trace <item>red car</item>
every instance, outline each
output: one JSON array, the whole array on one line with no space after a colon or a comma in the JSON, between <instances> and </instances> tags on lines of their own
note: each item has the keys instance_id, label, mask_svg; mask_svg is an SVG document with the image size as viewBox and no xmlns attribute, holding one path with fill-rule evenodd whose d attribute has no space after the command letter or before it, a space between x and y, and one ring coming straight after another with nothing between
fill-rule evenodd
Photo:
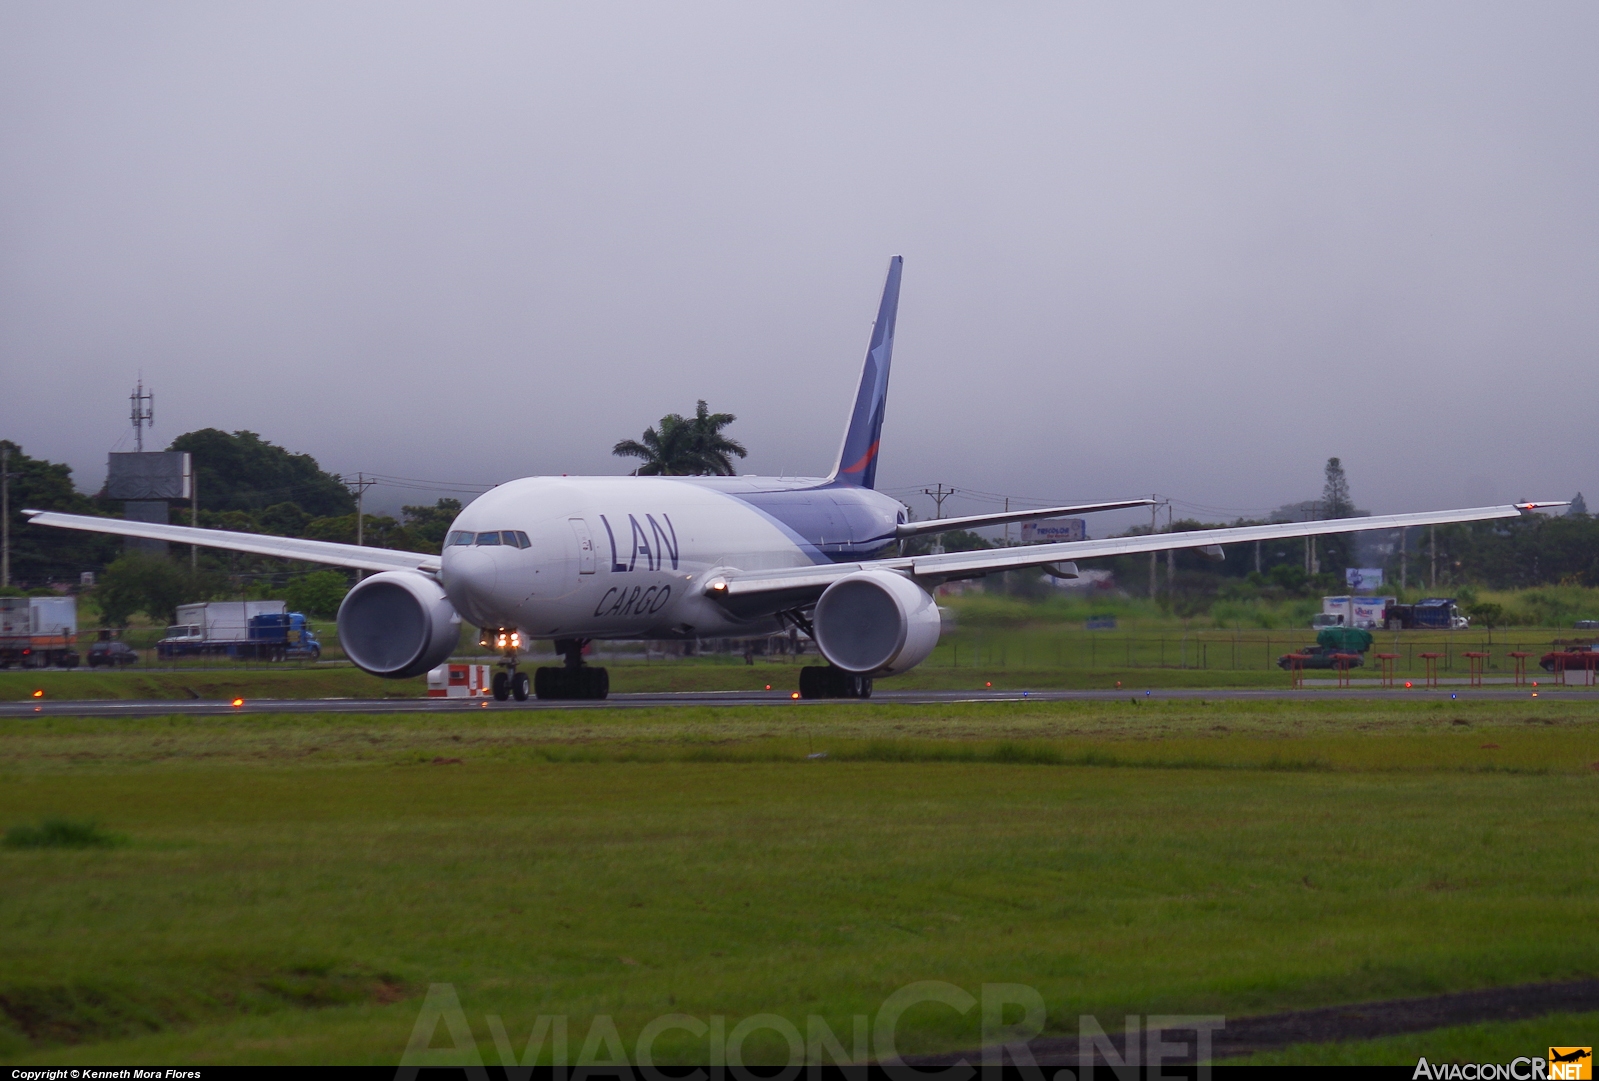
<instances>
[{"instance_id":1,"label":"red car","mask_svg":"<svg viewBox=\"0 0 1599 1081\"><path fill-rule=\"evenodd\" d=\"M1554 672L1558 665L1568 671L1591 669L1599 667L1599 651L1596 651L1593 644L1557 644L1557 648L1541 657L1538 665L1546 672Z\"/></svg>"}]
</instances>

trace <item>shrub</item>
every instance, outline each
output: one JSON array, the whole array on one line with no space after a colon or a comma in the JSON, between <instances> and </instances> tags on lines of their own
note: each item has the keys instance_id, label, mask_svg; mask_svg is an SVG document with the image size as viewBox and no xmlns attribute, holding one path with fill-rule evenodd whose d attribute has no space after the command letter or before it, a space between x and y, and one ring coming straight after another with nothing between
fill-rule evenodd
<instances>
[{"instance_id":1,"label":"shrub","mask_svg":"<svg viewBox=\"0 0 1599 1081\"><path fill-rule=\"evenodd\" d=\"M18 824L7 830L3 841L4 847L17 849L38 848L98 848L113 847L126 843L126 837L103 830L97 823L87 820L76 820L60 817L46 817L36 825Z\"/></svg>"}]
</instances>

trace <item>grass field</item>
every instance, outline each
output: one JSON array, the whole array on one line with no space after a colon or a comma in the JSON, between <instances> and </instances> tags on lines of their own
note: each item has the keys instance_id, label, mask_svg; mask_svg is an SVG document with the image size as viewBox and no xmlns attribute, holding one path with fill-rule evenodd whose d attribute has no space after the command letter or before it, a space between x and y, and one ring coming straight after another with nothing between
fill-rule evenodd
<instances>
[{"instance_id":1,"label":"grass field","mask_svg":"<svg viewBox=\"0 0 1599 1081\"><path fill-rule=\"evenodd\" d=\"M1250 1013L1592 974L1599 970L1592 900L1599 874L1599 708L1544 698L1535 703L1122 703L629 710L571 713L0 721L0 829L61 817L97 822L108 844L86 848L0 847L1 1057L14 1064L73 1063L398 1062L429 983L452 982L479 1047L495 1062L494 1014L519 1049L537 1015L569 1015L574 1057L597 1015L612 1017L628 1049L647 1021L669 1011L728 1021L775 1012L804 1030L812 1014L842 1034L907 982L944 979L976 994L984 982L1026 983L1040 990L1055 1032L1083 1013ZM905 1053L974 1046L977 1017L923 1005L904 1015L898 1048ZM1479 1026L1411 1041L1435 1060L1457 1048L1524 1047L1524 1030ZM674 1029L656 1042L657 1061L704 1061L706 1044ZM1391 1054L1399 1044L1304 1050L1299 1062ZM745 1043L746 1060L783 1059L787 1045L763 1028Z\"/></svg>"}]
</instances>

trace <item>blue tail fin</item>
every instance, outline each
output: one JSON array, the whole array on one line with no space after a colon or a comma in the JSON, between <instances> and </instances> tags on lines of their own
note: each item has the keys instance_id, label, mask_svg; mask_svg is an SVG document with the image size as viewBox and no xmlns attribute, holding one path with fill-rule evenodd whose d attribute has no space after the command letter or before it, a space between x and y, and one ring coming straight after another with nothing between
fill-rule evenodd
<instances>
[{"instance_id":1,"label":"blue tail fin","mask_svg":"<svg viewBox=\"0 0 1599 1081\"><path fill-rule=\"evenodd\" d=\"M874 488L880 437L885 410L903 258L895 255L890 262L879 310L864 363L860 385L838 461L829 480L838 486Z\"/></svg>"}]
</instances>

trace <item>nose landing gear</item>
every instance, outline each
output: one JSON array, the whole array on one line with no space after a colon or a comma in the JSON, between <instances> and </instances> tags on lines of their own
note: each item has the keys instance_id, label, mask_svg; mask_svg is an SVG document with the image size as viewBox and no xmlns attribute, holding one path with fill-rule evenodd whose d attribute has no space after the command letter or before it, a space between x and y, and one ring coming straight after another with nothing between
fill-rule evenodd
<instances>
[{"instance_id":1,"label":"nose landing gear","mask_svg":"<svg viewBox=\"0 0 1599 1081\"><path fill-rule=\"evenodd\" d=\"M496 701L505 701L513 697L518 701L526 701L530 695L530 683L528 675L518 671L518 654L521 644L520 633L513 628L485 628L480 638L480 646L499 650L503 658L499 663L502 669L494 673L491 682L491 691Z\"/></svg>"},{"instance_id":2,"label":"nose landing gear","mask_svg":"<svg viewBox=\"0 0 1599 1081\"><path fill-rule=\"evenodd\" d=\"M539 699L575 699L604 700L610 689L607 669L587 666L582 659L582 650L589 640L578 638L555 639L554 645L557 652L563 655L564 663L563 667L540 667L535 672L534 691Z\"/></svg>"}]
</instances>

